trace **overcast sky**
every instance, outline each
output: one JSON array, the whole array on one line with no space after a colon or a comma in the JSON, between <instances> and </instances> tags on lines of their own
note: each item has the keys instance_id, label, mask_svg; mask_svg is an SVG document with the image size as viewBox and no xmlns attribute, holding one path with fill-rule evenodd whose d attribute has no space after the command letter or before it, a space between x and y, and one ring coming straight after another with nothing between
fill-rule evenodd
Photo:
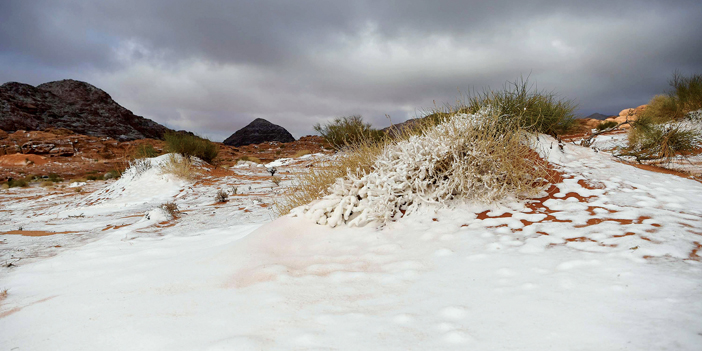
<instances>
[{"instance_id":1,"label":"overcast sky","mask_svg":"<svg viewBox=\"0 0 702 351\"><path fill-rule=\"evenodd\" d=\"M654 95L668 90L667 82L675 68L685 74L702 73L702 1L554 1L450 1L351 1L309 0L245 1L122 0L111 1L1 0L0 5L0 82L17 81L33 85L68 78L86 81L108 92L117 102L136 113L172 128L189 130L220 141L259 116L284 127L297 137L313 133L312 125L339 116L359 114L379 128L389 125L386 114L396 123L411 118L436 104L450 103L472 89L494 88L525 74L540 89L558 92L561 97L577 100L580 116L592 113L616 114L622 109L644 104Z\"/></svg>"}]
</instances>

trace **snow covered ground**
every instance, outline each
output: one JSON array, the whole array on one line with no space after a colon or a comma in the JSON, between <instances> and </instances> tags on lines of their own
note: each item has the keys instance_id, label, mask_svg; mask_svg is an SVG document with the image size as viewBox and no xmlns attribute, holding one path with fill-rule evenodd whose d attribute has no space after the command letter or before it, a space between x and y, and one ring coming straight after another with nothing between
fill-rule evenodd
<instances>
[{"instance_id":1,"label":"snow covered ground","mask_svg":"<svg viewBox=\"0 0 702 351\"><path fill-rule=\"evenodd\" d=\"M616 162L608 154L568 144L563 151L552 149L548 159L560 166L566 177L540 199L491 207L472 204L450 209L429 207L381 227L319 226L303 216L274 219L269 206L304 164L286 161L275 164L284 180L280 187L273 185L264 167L234 168L231 175L186 182L149 170L139 180L109 183L87 195L61 193L34 199L46 189L13 189L0 193L0 232L24 230L78 233L33 237L10 234L0 236L3 261L21 254L25 258L0 271L0 290L9 289L0 304L0 350L552 350L699 350L702 343L702 266L698 253L702 246L702 183L672 175L649 172ZM164 201L174 201L184 213L178 219L160 222L143 217ZM237 186L237 192L226 204L212 204L216 190Z\"/></svg>"}]
</instances>

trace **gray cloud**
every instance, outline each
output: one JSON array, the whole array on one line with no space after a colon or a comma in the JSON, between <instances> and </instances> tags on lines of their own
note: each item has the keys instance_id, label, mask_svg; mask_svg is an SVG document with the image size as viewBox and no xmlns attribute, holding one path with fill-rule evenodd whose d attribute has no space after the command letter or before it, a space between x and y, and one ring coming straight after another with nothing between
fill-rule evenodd
<instances>
[{"instance_id":1,"label":"gray cloud","mask_svg":"<svg viewBox=\"0 0 702 351\"><path fill-rule=\"evenodd\" d=\"M460 93L489 86L495 87L527 73L538 88L555 91L580 103L580 114L611 113L647 102L654 94L667 90L667 80L675 68L687 73L702 73L701 5L696 1L358 1L134 1L8 1L0 2L0 66L0 81L16 80L34 84L62 78L83 79L109 92L118 102L140 114L175 128L188 129L220 140L258 116L283 125L298 137L312 132L312 124L337 116L360 113L377 126L387 125L386 113L396 122L415 116L418 110L454 100Z\"/></svg>"}]
</instances>

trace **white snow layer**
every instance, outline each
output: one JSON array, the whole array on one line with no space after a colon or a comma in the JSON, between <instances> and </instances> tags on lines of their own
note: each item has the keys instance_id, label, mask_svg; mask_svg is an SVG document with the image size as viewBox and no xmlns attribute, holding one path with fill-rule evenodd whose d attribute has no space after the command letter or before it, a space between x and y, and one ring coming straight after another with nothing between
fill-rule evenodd
<instances>
[{"instance_id":1,"label":"white snow layer","mask_svg":"<svg viewBox=\"0 0 702 351\"><path fill-rule=\"evenodd\" d=\"M140 237L132 225L113 230L99 240L14 269L0 278L0 289L8 288L7 298L0 302L0 349L19 350L699 350L702 343L702 266L693 253L702 240L702 183L670 175L649 172L612 161L608 155L566 144L563 151L553 150L549 156L569 176L539 211L517 202L500 207L470 206L437 210L427 207L381 228L320 226L305 217L283 217L265 225L220 223L221 214L197 213L181 218L177 227L163 229L163 236ZM596 187L582 186L584 180L598 183ZM479 212L486 211L488 218L478 219Z\"/></svg>"}]
</instances>

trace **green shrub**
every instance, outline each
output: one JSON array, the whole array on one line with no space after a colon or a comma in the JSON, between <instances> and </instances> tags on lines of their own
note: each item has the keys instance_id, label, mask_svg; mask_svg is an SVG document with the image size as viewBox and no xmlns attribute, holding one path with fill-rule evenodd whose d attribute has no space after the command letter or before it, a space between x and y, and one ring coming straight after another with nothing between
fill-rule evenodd
<instances>
[{"instance_id":1,"label":"green shrub","mask_svg":"<svg viewBox=\"0 0 702 351\"><path fill-rule=\"evenodd\" d=\"M665 159L670 160L678 154L689 152L695 149L696 140L700 138L700 132L696 130L684 127L678 123L659 123L651 116L647 115L643 115L638 120L633 123L628 135L628 151L623 155L634 156L638 161L645 160Z\"/></svg>"},{"instance_id":2,"label":"green shrub","mask_svg":"<svg viewBox=\"0 0 702 351\"><path fill-rule=\"evenodd\" d=\"M528 83L528 79L522 79L505 83L502 90L494 91L489 89L469 96L464 108L458 112L477 113L481 108L490 107L494 109L501 115L511 120L516 120L521 127L529 131L534 131L555 136L567 133L572 130L576 123L573 112L576 106L572 101L559 99L556 94L542 91L534 91Z\"/></svg>"},{"instance_id":3,"label":"green shrub","mask_svg":"<svg viewBox=\"0 0 702 351\"><path fill-rule=\"evenodd\" d=\"M93 181L97 180L97 176L95 175L90 175L86 176L86 179L92 181Z\"/></svg>"},{"instance_id":4,"label":"green shrub","mask_svg":"<svg viewBox=\"0 0 702 351\"><path fill-rule=\"evenodd\" d=\"M689 77L685 77L676 71L673 75L672 79L669 82L674 90L674 94L681 109L684 113L697 110L702 108L702 74L695 74Z\"/></svg>"},{"instance_id":5,"label":"green shrub","mask_svg":"<svg viewBox=\"0 0 702 351\"><path fill-rule=\"evenodd\" d=\"M612 128L616 127L618 124L617 122L613 121L604 121L606 122L602 122L595 128L599 131L603 131Z\"/></svg>"},{"instance_id":6,"label":"green shrub","mask_svg":"<svg viewBox=\"0 0 702 351\"><path fill-rule=\"evenodd\" d=\"M208 163L212 163L219 153L219 146L207 139L196 136L183 133L166 133L164 137L168 151L174 153L178 153L184 156L194 156L199 158Z\"/></svg>"},{"instance_id":7,"label":"green shrub","mask_svg":"<svg viewBox=\"0 0 702 351\"><path fill-rule=\"evenodd\" d=\"M649 123L663 123L678 119L684 115L680 106L675 96L663 94L661 95L657 95L652 98L647 105L644 111L640 114L639 119L645 119Z\"/></svg>"},{"instance_id":8,"label":"green shrub","mask_svg":"<svg viewBox=\"0 0 702 351\"><path fill-rule=\"evenodd\" d=\"M141 158L152 158L158 156L158 153L154 147L150 144L142 144L137 147L134 151L132 155L132 157L136 159Z\"/></svg>"},{"instance_id":9,"label":"green shrub","mask_svg":"<svg viewBox=\"0 0 702 351\"><path fill-rule=\"evenodd\" d=\"M318 123L313 128L334 148L338 150L360 144L366 142L377 142L382 140L386 136L384 132L372 128L370 124L363 122L363 118L359 115L353 115L355 116L338 117L323 126Z\"/></svg>"}]
</instances>

